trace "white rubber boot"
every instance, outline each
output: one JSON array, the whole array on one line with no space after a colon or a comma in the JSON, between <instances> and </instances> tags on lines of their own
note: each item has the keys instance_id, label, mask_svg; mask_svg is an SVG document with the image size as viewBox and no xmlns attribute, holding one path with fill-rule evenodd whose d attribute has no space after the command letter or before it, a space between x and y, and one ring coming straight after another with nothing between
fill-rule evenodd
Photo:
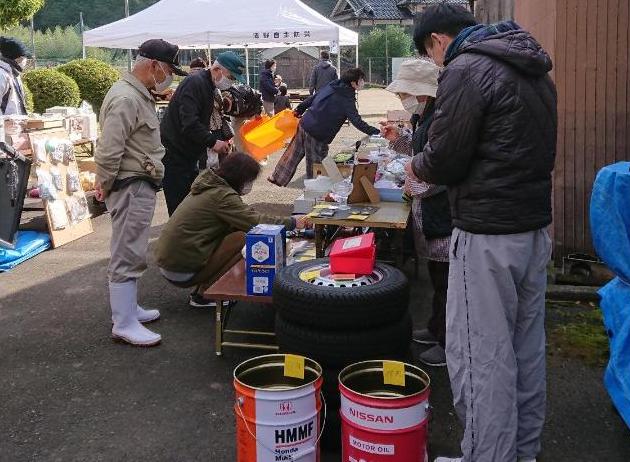
<instances>
[{"instance_id":1,"label":"white rubber boot","mask_svg":"<svg viewBox=\"0 0 630 462\"><path fill-rule=\"evenodd\" d=\"M140 323L147 323L158 320L160 318L160 314L159 310L155 309L150 309L148 310L137 304L137 311L136 309L137 318Z\"/></svg>"},{"instance_id":2,"label":"white rubber boot","mask_svg":"<svg viewBox=\"0 0 630 462\"><path fill-rule=\"evenodd\" d=\"M112 333L112 338L122 340L133 345L142 346L150 346L157 345L161 340L161 336L147 329L138 321L137 314L138 309L137 300L137 290L136 281L130 281L123 283L109 283L110 301L113 322Z\"/></svg>"},{"instance_id":3,"label":"white rubber boot","mask_svg":"<svg viewBox=\"0 0 630 462\"><path fill-rule=\"evenodd\" d=\"M140 323L149 323L157 320L160 318L160 314L159 310L153 309L148 310L137 304L137 311L136 309L137 318ZM112 317L112 325L114 322L113 315Z\"/></svg>"}]
</instances>

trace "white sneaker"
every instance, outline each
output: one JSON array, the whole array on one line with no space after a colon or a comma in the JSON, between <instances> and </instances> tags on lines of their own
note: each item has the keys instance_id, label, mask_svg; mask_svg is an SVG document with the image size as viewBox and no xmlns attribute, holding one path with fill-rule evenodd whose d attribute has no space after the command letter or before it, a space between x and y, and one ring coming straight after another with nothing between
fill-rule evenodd
<instances>
[{"instance_id":1,"label":"white sneaker","mask_svg":"<svg viewBox=\"0 0 630 462\"><path fill-rule=\"evenodd\" d=\"M462 458L451 458L443 457L439 457L435 459L435 462L461 462L462 460Z\"/></svg>"},{"instance_id":2,"label":"white sneaker","mask_svg":"<svg viewBox=\"0 0 630 462\"><path fill-rule=\"evenodd\" d=\"M109 289L113 323L112 332L112 337L137 346L150 346L157 345L161 340L161 336L144 327L138 320L137 289L136 280L123 283L109 283Z\"/></svg>"},{"instance_id":3,"label":"white sneaker","mask_svg":"<svg viewBox=\"0 0 630 462\"><path fill-rule=\"evenodd\" d=\"M518 462L536 462L536 458L518 458Z\"/></svg>"}]
</instances>

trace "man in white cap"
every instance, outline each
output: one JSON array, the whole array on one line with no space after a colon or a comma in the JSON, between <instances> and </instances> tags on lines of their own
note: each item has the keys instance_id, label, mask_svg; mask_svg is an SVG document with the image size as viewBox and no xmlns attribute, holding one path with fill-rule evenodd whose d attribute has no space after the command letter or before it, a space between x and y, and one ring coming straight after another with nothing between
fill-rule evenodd
<instances>
[{"instance_id":1,"label":"man in white cap","mask_svg":"<svg viewBox=\"0 0 630 462\"><path fill-rule=\"evenodd\" d=\"M97 198L104 199L112 219L111 258L108 271L110 302L112 313L112 337L134 345L143 346L153 346L161 342L161 336L144 327L142 323L153 321L159 318L160 314L158 310L145 310L137 304L137 282L146 268L149 233L156 202L156 193L162 181L164 169L162 162L164 149L160 141L159 127L152 90L159 93L168 88L172 80L172 74L186 75L179 67L177 58L178 47L163 40L153 39L141 44L133 70L113 85L105 97L100 114L102 133L95 157L97 169Z\"/></svg>"},{"instance_id":2,"label":"man in white cap","mask_svg":"<svg viewBox=\"0 0 630 462\"><path fill-rule=\"evenodd\" d=\"M414 235L418 244L425 240L427 265L434 292L432 302L432 314L425 329L414 331L414 342L431 346L419 356L420 361L430 366L439 367L446 366L445 342L446 332L446 304L449 268L449 250L452 227L448 196L446 187L434 185L417 179L413 174L408 174L406 185L406 193L412 197L412 210ZM435 100L438 83L439 68L431 61L424 59L413 59L403 63L395 80L386 89L398 95L406 111L411 114L412 131L393 124L383 123L382 132L384 137L390 140L392 150L412 156L422 151L428 139L428 131L434 116Z\"/></svg>"}]
</instances>

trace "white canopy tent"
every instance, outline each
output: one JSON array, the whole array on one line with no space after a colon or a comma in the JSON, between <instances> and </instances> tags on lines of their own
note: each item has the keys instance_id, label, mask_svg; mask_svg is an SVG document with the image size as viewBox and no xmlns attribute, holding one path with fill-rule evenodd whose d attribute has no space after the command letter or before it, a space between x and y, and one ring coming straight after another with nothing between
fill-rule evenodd
<instances>
[{"instance_id":1,"label":"white canopy tent","mask_svg":"<svg viewBox=\"0 0 630 462\"><path fill-rule=\"evenodd\" d=\"M147 39L161 38L184 48L204 49L229 48L266 48L296 46L355 46L358 63L358 34L333 22L298 0L163 0L127 18L88 31L83 34L84 46L129 49L135 49Z\"/></svg>"}]
</instances>

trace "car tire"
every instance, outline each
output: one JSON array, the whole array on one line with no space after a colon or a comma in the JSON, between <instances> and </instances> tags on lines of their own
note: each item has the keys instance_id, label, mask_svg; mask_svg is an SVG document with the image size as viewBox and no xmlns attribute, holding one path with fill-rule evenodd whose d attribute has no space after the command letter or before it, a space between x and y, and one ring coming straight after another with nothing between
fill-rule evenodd
<instances>
[{"instance_id":1,"label":"car tire","mask_svg":"<svg viewBox=\"0 0 630 462\"><path fill-rule=\"evenodd\" d=\"M317 265L328 265L329 259L324 258L303 262L299 262L284 268L276 275L273 290L273 301L278 313L287 321L312 328L339 330L374 328L401 318L407 310L409 301L409 289L407 277L399 270L383 263L375 263L375 273L381 276L379 280L370 285L347 287L332 287L316 285L301 279L300 275Z\"/></svg>"},{"instance_id":2,"label":"car tire","mask_svg":"<svg viewBox=\"0 0 630 462\"><path fill-rule=\"evenodd\" d=\"M333 330L311 329L286 320L280 315L276 315L276 334L277 342L281 352L301 355L315 360L326 369L340 369L350 364L361 361L379 359L403 359L407 356L412 338L412 322L409 314L405 313L403 317L391 323L374 328L358 330Z\"/></svg>"}]
</instances>

